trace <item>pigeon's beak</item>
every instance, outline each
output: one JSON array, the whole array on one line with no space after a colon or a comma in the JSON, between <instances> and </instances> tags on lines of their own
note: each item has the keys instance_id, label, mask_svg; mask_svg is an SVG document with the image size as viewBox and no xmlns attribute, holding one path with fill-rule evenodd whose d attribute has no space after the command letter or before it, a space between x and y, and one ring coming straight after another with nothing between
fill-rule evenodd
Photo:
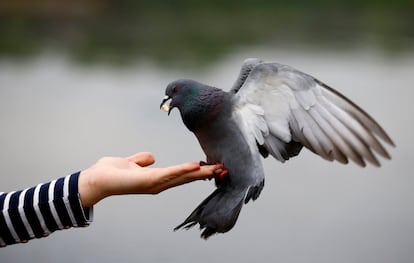
<instances>
[{"instance_id":1,"label":"pigeon's beak","mask_svg":"<svg viewBox=\"0 0 414 263\"><path fill-rule=\"evenodd\" d=\"M167 95L163 98L161 105L160 103L160 109L168 113L168 115L169 115L173 107L171 107L171 103L167 104L167 102L171 100L171 97Z\"/></svg>"}]
</instances>

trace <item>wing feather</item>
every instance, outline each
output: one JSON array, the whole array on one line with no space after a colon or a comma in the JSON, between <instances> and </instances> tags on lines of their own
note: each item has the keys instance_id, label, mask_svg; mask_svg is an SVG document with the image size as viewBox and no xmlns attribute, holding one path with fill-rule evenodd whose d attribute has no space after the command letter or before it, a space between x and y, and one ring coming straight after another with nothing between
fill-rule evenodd
<instances>
[{"instance_id":1,"label":"wing feather","mask_svg":"<svg viewBox=\"0 0 414 263\"><path fill-rule=\"evenodd\" d=\"M331 161L335 160L345 164L350 159L361 166L366 166L366 161L376 166L381 165L373 151L385 158L391 158L379 139L393 146L393 142L381 126L370 116L358 106L340 93L313 77L288 66L275 63L262 62L256 59L245 62L246 68L241 70L241 75L232 90L235 94L236 112L245 120L245 127L249 127L252 135L258 144L262 146L276 159L283 161L297 154L300 149L294 154L289 154L287 148L290 142L299 143L325 159Z\"/></svg>"},{"instance_id":2,"label":"wing feather","mask_svg":"<svg viewBox=\"0 0 414 263\"><path fill-rule=\"evenodd\" d=\"M319 114L322 117L321 122L326 122L326 132L334 143L335 147L336 147L335 154L339 154L338 151L346 158L346 156L352 156L357 153L362 151L354 148L362 147L365 152L365 158L373 164L377 166L379 165L378 160L373 156L372 152L366 144L362 145L358 144L363 143L363 141L355 142L353 143L358 147L352 147L352 142L350 143L351 140L358 140L352 137L354 136L347 131L345 126L328 111L323 107L318 105L314 108ZM359 157L357 158L358 162L361 162Z\"/></svg>"},{"instance_id":3,"label":"wing feather","mask_svg":"<svg viewBox=\"0 0 414 263\"><path fill-rule=\"evenodd\" d=\"M320 102L324 107L329 112L338 120L342 121L346 128L352 131L359 136L360 140L362 140L379 154L385 158L390 159L390 157L388 153L378 140L374 135L372 130L367 127L358 119L353 118L353 116L348 114L340 108L331 102L326 99L327 98L322 97Z\"/></svg>"},{"instance_id":4,"label":"wing feather","mask_svg":"<svg viewBox=\"0 0 414 263\"><path fill-rule=\"evenodd\" d=\"M337 91L316 79L314 80L325 89L322 89L324 97L334 102L338 106L350 114L362 124L366 126L368 130L372 131L388 144L392 146L395 146L394 142L380 125L368 114L361 108L343 95Z\"/></svg>"},{"instance_id":5,"label":"wing feather","mask_svg":"<svg viewBox=\"0 0 414 263\"><path fill-rule=\"evenodd\" d=\"M364 145L364 144L359 141L352 132L347 129L344 124L334 117L328 112L318 105L318 106L314 108L319 108L319 111L324 118L325 122L327 120L329 124L332 129L329 133L334 139L336 138L339 143L341 152L343 152L347 156L357 163L362 166L366 165L363 158L370 155L365 152L369 151Z\"/></svg>"},{"instance_id":6,"label":"wing feather","mask_svg":"<svg viewBox=\"0 0 414 263\"><path fill-rule=\"evenodd\" d=\"M329 150L326 146L329 141L317 123L311 118L309 118L308 113L298 110L293 110L293 114L296 119L303 125L300 132L303 134L307 141L310 145L309 149L323 158L330 161Z\"/></svg>"}]
</instances>

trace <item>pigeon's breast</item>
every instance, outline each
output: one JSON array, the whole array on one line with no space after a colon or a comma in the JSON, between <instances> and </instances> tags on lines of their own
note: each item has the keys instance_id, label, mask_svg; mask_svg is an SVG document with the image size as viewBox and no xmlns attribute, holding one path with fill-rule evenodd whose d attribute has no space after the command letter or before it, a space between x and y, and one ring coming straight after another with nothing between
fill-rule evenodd
<instances>
[{"instance_id":1,"label":"pigeon's breast","mask_svg":"<svg viewBox=\"0 0 414 263\"><path fill-rule=\"evenodd\" d=\"M195 133L203 150L206 155L208 163L223 163L229 173L232 184L236 185L245 186L251 185L264 176L259 154L252 151L245 137L236 122L231 118L227 118L224 120L222 119L211 124L207 129L203 129Z\"/></svg>"}]
</instances>

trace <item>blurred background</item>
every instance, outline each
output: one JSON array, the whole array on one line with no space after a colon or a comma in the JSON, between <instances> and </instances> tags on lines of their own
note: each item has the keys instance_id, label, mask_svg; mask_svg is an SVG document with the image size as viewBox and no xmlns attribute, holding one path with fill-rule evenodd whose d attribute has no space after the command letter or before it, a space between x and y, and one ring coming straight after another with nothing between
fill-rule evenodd
<instances>
[{"instance_id":1,"label":"blurred background","mask_svg":"<svg viewBox=\"0 0 414 263\"><path fill-rule=\"evenodd\" d=\"M267 176L265 188L259 200L244 207L237 224L231 232L213 237L207 241L201 240L197 229L175 232L171 231L215 188L212 182L198 182L167 191L157 196L126 196L107 199L96 206L93 224L89 228L60 231L46 238L0 249L0 262L282 262L414 262L414 198L411 162L414 126L412 122L414 70L414 2L406 0L382 1L264 1L190 1L186 0L164 1L56 1L46 0L32 1L15 0L0 2L0 184L0 191L10 191L32 186L86 168L102 156L127 156L139 151L153 151L157 160L155 167L205 159L195 138L184 126L176 110L169 117L158 109L166 84L178 78L191 78L228 90L236 79L241 64L245 58L256 57L293 66L316 77L345 94L372 115L390 133L398 148L389 148L393 161L382 160L382 168L360 168L353 164L347 166L327 162L303 149L300 156L284 164L268 159L264 161Z\"/></svg>"}]
</instances>

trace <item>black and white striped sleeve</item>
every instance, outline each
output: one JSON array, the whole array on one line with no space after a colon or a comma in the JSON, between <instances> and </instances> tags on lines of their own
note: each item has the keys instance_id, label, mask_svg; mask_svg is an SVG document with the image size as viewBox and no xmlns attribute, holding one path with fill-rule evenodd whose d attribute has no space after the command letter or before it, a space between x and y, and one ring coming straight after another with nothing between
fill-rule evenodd
<instances>
[{"instance_id":1,"label":"black and white striped sleeve","mask_svg":"<svg viewBox=\"0 0 414 263\"><path fill-rule=\"evenodd\" d=\"M65 229L73 227L87 227L92 220L93 208L83 208L80 199L78 191L78 179L80 172L70 175L54 180L48 183L38 185L34 187L18 191L6 193L0 193L0 247L18 243L24 243L31 239L44 237L57 230Z\"/></svg>"}]
</instances>

